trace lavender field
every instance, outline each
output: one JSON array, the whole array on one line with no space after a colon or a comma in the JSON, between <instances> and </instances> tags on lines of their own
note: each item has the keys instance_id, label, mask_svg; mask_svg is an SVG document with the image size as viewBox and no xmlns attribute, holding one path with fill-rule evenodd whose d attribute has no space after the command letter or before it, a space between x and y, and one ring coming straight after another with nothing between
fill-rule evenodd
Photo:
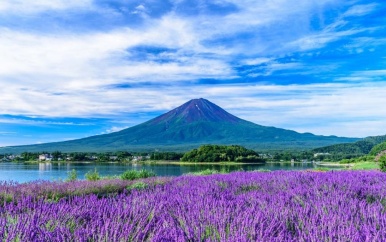
<instances>
[{"instance_id":1,"label":"lavender field","mask_svg":"<svg viewBox=\"0 0 386 242\"><path fill-rule=\"evenodd\" d=\"M5 241L386 241L386 174L374 171L294 172L277 171L275 172L238 172L205 176L188 175L175 178L151 178L138 181L106 180L91 182L85 181L63 182L37 182L24 184L8 183L0 183L0 240Z\"/></svg>"}]
</instances>

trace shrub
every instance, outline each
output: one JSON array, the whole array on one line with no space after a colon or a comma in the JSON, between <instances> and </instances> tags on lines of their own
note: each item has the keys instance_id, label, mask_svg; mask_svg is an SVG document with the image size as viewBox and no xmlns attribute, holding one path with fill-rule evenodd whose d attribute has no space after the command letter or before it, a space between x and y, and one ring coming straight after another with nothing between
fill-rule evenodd
<instances>
[{"instance_id":1,"label":"shrub","mask_svg":"<svg viewBox=\"0 0 386 242\"><path fill-rule=\"evenodd\" d=\"M379 165L380 169L382 172L386 172L386 155L385 155L381 157L380 157L379 161Z\"/></svg>"},{"instance_id":2,"label":"shrub","mask_svg":"<svg viewBox=\"0 0 386 242\"><path fill-rule=\"evenodd\" d=\"M133 170L129 170L125 172L121 175L121 179L126 180L133 180L137 179L137 171Z\"/></svg>"},{"instance_id":3,"label":"shrub","mask_svg":"<svg viewBox=\"0 0 386 242\"><path fill-rule=\"evenodd\" d=\"M95 181L100 180L100 176L98 171L97 171L95 167L94 171L90 171L85 174L85 176L86 180L91 181Z\"/></svg>"},{"instance_id":4,"label":"shrub","mask_svg":"<svg viewBox=\"0 0 386 242\"><path fill-rule=\"evenodd\" d=\"M149 171L144 169L142 170L140 170L139 173L139 178L147 178L156 176L156 175L153 171Z\"/></svg>"},{"instance_id":5,"label":"shrub","mask_svg":"<svg viewBox=\"0 0 386 242\"><path fill-rule=\"evenodd\" d=\"M71 172L68 172L68 176L66 180L67 181L76 181L77 179L77 173L75 169L72 169Z\"/></svg>"},{"instance_id":6,"label":"shrub","mask_svg":"<svg viewBox=\"0 0 386 242\"><path fill-rule=\"evenodd\" d=\"M133 180L143 178L147 178L156 176L156 174L152 171L150 171L143 169L139 171L131 170L129 170L125 172L121 175L121 179L126 180Z\"/></svg>"}]
</instances>

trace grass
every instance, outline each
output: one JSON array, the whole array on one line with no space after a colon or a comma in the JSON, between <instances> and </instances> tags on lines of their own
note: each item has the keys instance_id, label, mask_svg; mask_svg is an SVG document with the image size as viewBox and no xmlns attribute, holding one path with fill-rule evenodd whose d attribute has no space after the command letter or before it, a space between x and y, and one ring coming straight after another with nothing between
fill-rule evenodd
<instances>
[{"instance_id":1,"label":"grass","mask_svg":"<svg viewBox=\"0 0 386 242\"><path fill-rule=\"evenodd\" d=\"M357 162L348 164L344 163L336 163L330 164L326 163L318 164L321 166L316 168L313 170L320 171L326 171L331 170L332 167L341 167L341 169L346 170L379 170L379 164L373 161L365 161L361 162Z\"/></svg>"},{"instance_id":2,"label":"grass","mask_svg":"<svg viewBox=\"0 0 386 242\"><path fill-rule=\"evenodd\" d=\"M353 170L378 170L379 168L379 164L375 162L359 162L357 163L353 163L353 166L350 168Z\"/></svg>"}]
</instances>

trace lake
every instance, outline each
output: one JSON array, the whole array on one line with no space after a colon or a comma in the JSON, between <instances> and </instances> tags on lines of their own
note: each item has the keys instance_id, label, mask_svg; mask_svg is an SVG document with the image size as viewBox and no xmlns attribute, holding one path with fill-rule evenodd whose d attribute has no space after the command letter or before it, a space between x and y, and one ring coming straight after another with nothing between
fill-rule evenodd
<instances>
[{"instance_id":1,"label":"lake","mask_svg":"<svg viewBox=\"0 0 386 242\"><path fill-rule=\"evenodd\" d=\"M63 163L59 164L55 163L50 163L28 164L5 162L7 163L0 163L0 181L8 181L25 182L37 180L63 180L67 178L69 172L73 169L77 170L78 179L84 179L84 175L89 171L97 170L101 176L121 175L125 170L139 170L144 169L153 171L159 176L178 176L186 173L199 171L207 169L217 169L215 170L225 169L228 171L233 171L242 169L248 171L260 169L275 170L300 170L311 169L315 167L313 163L277 163L259 164L237 165L229 165L225 166L215 165L187 165L165 164L118 164L114 163L110 164L92 163Z\"/></svg>"}]
</instances>

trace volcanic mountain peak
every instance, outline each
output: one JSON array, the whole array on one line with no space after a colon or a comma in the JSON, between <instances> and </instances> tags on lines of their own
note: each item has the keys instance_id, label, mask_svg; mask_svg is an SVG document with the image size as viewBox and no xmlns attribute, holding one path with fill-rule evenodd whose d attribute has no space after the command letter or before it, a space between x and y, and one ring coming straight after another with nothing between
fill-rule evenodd
<instances>
[{"instance_id":1,"label":"volcanic mountain peak","mask_svg":"<svg viewBox=\"0 0 386 242\"><path fill-rule=\"evenodd\" d=\"M81 139L69 141L26 146L10 147L0 148L0 153L12 153L54 151L71 152L93 152L127 150L132 151L147 151L157 149L163 149L167 151L187 150L202 144L237 144L256 149L271 147L275 149L292 148L297 147L303 150L308 147L314 148L339 143L344 143L357 141L358 139L352 138L317 136L310 134L302 134L294 131L271 127L262 126L239 118L227 112L218 106L204 99L200 98L191 100L180 106L166 113L147 122L116 132L108 134L93 136Z\"/></svg>"},{"instance_id":2,"label":"volcanic mountain peak","mask_svg":"<svg viewBox=\"0 0 386 242\"><path fill-rule=\"evenodd\" d=\"M227 112L223 109L211 102L205 99L202 98L198 99L193 99L174 109L148 122L152 124L165 123L189 123L202 121L207 122L221 122L236 123L240 121L241 119Z\"/></svg>"}]
</instances>

